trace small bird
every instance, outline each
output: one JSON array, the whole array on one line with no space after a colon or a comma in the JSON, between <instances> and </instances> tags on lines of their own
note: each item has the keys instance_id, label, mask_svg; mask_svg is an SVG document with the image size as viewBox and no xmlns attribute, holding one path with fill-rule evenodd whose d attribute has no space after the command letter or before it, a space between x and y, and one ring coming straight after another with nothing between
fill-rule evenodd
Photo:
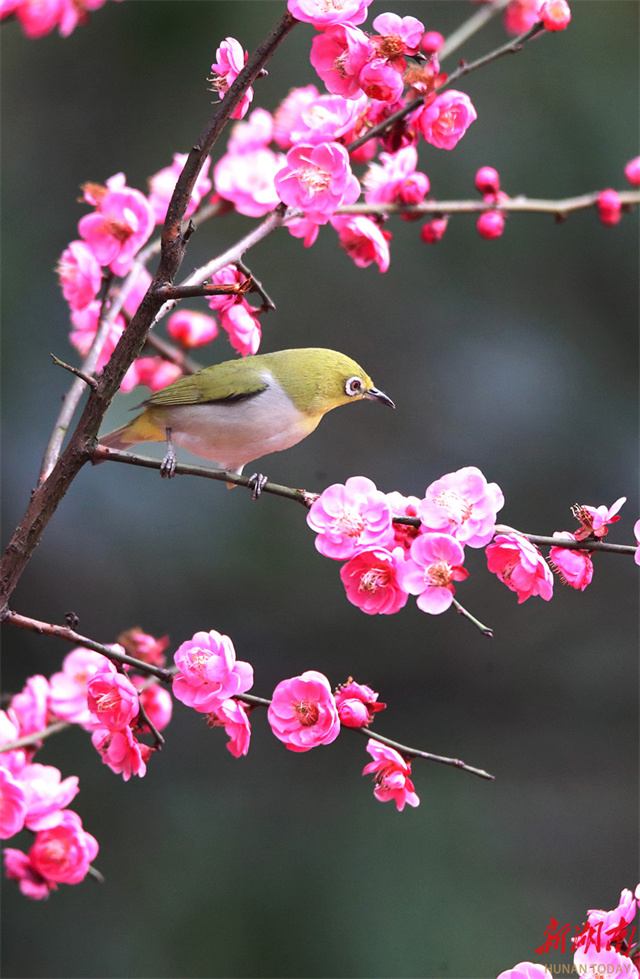
<instances>
[{"instance_id":1,"label":"small bird","mask_svg":"<svg viewBox=\"0 0 640 979\"><path fill-rule=\"evenodd\" d=\"M146 441L167 442L167 450L161 465L161 476L170 477L175 474L176 460L173 442L203 459L213 461L227 471L240 474L245 465L267 454L294 446L313 431L325 413L338 406L363 399L373 400L395 407L392 400L374 386L371 379L356 362L339 352L321 348L305 348L255 355L214 365L180 378L141 403L145 410L128 424L98 439L102 446L120 449ZM267 478L255 473L251 478L254 499L259 494Z\"/></svg>"}]
</instances>

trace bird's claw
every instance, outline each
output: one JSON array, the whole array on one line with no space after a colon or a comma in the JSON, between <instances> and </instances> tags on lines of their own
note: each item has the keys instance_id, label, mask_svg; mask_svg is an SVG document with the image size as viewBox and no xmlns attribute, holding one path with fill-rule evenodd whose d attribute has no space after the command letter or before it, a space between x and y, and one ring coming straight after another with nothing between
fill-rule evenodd
<instances>
[{"instance_id":1,"label":"bird's claw","mask_svg":"<svg viewBox=\"0 0 640 979\"><path fill-rule=\"evenodd\" d=\"M251 490L251 495L253 500L257 500L268 480L266 476L255 472L248 480L248 485Z\"/></svg>"},{"instance_id":2,"label":"bird's claw","mask_svg":"<svg viewBox=\"0 0 640 979\"><path fill-rule=\"evenodd\" d=\"M161 463L160 470L160 474L162 478L174 478L177 461L175 453L173 450L168 450Z\"/></svg>"}]
</instances>

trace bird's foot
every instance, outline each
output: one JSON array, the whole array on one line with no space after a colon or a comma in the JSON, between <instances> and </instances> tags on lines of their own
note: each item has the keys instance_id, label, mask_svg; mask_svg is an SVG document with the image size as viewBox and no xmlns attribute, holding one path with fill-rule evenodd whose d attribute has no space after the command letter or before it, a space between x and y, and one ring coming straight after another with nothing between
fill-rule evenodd
<instances>
[{"instance_id":1,"label":"bird's foot","mask_svg":"<svg viewBox=\"0 0 640 979\"><path fill-rule=\"evenodd\" d=\"M268 480L266 476L255 472L249 479L248 484L251 491L252 500L257 500Z\"/></svg>"},{"instance_id":2,"label":"bird's foot","mask_svg":"<svg viewBox=\"0 0 640 979\"><path fill-rule=\"evenodd\" d=\"M170 478L174 477L177 462L176 455L172 447L166 453L161 463L160 470L160 474L162 478Z\"/></svg>"}]
</instances>

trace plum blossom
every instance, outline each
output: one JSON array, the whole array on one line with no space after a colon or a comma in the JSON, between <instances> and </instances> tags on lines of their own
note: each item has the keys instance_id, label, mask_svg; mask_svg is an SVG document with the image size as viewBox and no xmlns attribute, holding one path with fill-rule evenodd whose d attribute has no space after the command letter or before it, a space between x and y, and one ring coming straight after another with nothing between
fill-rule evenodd
<instances>
[{"instance_id":1,"label":"plum blossom","mask_svg":"<svg viewBox=\"0 0 640 979\"><path fill-rule=\"evenodd\" d=\"M381 548L361 551L357 554L340 569L340 576L344 586L348 600L367 614L393 614L403 608L408 599L408 594L400 584L399 575L404 559L404 548L398 547L392 551Z\"/></svg>"},{"instance_id":2,"label":"plum blossom","mask_svg":"<svg viewBox=\"0 0 640 979\"><path fill-rule=\"evenodd\" d=\"M506 32L511 35L516 35L524 33L531 29L539 19L539 10L544 0L510 0L504 12L503 18L503 22Z\"/></svg>"},{"instance_id":3,"label":"plum blossom","mask_svg":"<svg viewBox=\"0 0 640 979\"><path fill-rule=\"evenodd\" d=\"M154 749L147 745L137 741L129 727L117 730L100 727L95 730L92 735L92 743L102 757L103 763L108 765L114 773L122 775L124 781L128 781L132 775L143 777L146 773L146 763L149 759Z\"/></svg>"},{"instance_id":4,"label":"plum blossom","mask_svg":"<svg viewBox=\"0 0 640 979\"><path fill-rule=\"evenodd\" d=\"M599 539L605 536L608 532L608 526L620 521L619 511L626 501L626 496L615 501L609 509L603 505L598 507L576 504L572 509L572 513L582 526L576 532L576 540L582 540L592 536Z\"/></svg>"},{"instance_id":5,"label":"plum blossom","mask_svg":"<svg viewBox=\"0 0 640 979\"><path fill-rule=\"evenodd\" d=\"M550 547L549 558L550 565L564 584L583 591L592 580L593 572L593 565L590 553L585 550L576 550L560 547ZM553 537L571 540L577 540L576 536L568 532L554 532Z\"/></svg>"},{"instance_id":6,"label":"plum blossom","mask_svg":"<svg viewBox=\"0 0 640 979\"><path fill-rule=\"evenodd\" d=\"M622 203L618 192L613 189L606 189L599 193L596 203L599 218L602 223L608 226L615 226L620 222L622 215Z\"/></svg>"},{"instance_id":7,"label":"plum blossom","mask_svg":"<svg viewBox=\"0 0 640 979\"><path fill-rule=\"evenodd\" d=\"M139 628L135 627L119 634L118 641L131 656L150 664L163 667L166 661L164 653L169 643L169 636L164 636L158 639L151 635L145 633Z\"/></svg>"},{"instance_id":8,"label":"plum blossom","mask_svg":"<svg viewBox=\"0 0 640 979\"><path fill-rule=\"evenodd\" d=\"M357 267L364 268L375 262L378 266L380 272L387 272L390 262L389 242L392 236L390 232L384 230L371 218L365 215L336 215L330 219L330 223L338 233L339 242L343 248L352 259Z\"/></svg>"},{"instance_id":9,"label":"plum blossom","mask_svg":"<svg viewBox=\"0 0 640 979\"><path fill-rule=\"evenodd\" d=\"M524 537L514 534L498 534L486 549L488 569L497 575L504 584L518 595L518 605L532 596L538 595L546 601L551 599L553 591L553 575L542 555L535 546Z\"/></svg>"},{"instance_id":10,"label":"plum blossom","mask_svg":"<svg viewBox=\"0 0 640 979\"><path fill-rule=\"evenodd\" d=\"M341 724L348 727L359 727L368 726L372 721L376 713L386 708L386 704L378 701L379 694L367 685L359 684L351 678L346 683L340 685L335 692L336 705Z\"/></svg>"},{"instance_id":11,"label":"plum blossom","mask_svg":"<svg viewBox=\"0 0 640 979\"><path fill-rule=\"evenodd\" d=\"M440 32L434 31L428 31L423 34L420 46L422 51L426 54L430 55L438 52L444 43L444 37Z\"/></svg>"},{"instance_id":12,"label":"plum blossom","mask_svg":"<svg viewBox=\"0 0 640 979\"><path fill-rule=\"evenodd\" d=\"M391 520L391 511L384 495L368 477L356 476L347 479L345 484L331 484L312 505L307 516L307 524L318 533L314 546L325 556L340 560L349 559L361 550L373 547L385 547L393 542L394 532Z\"/></svg>"},{"instance_id":13,"label":"plum blossom","mask_svg":"<svg viewBox=\"0 0 640 979\"><path fill-rule=\"evenodd\" d=\"M495 168L488 166L484 166L478 169L475 178L475 188L483 195L493 195L497 194L500 188L500 180L498 172Z\"/></svg>"},{"instance_id":14,"label":"plum blossom","mask_svg":"<svg viewBox=\"0 0 640 979\"><path fill-rule=\"evenodd\" d=\"M101 286L102 280L102 269L91 248L83 241L72 241L62 253L56 270L58 275L63 295L72 310L83 309L94 300Z\"/></svg>"},{"instance_id":15,"label":"plum blossom","mask_svg":"<svg viewBox=\"0 0 640 979\"><path fill-rule=\"evenodd\" d=\"M20 780L14 778L6 768L0 766L0 839L5 840L10 838L20 831L23 827L27 811L27 807L24 787Z\"/></svg>"},{"instance_id":16,"label":"plum blossom","mask_svg":"<svg viewBox=\"0 0 640 979\"><path fill-rule=\"evenodd\" d=\"M343 146L335 142L324 142L316 145L298 144L288 151L286 166L275 175L275 183L278 194L287 205L301 208L306 218L318 224L326 224L339 206L353 204L360 194L360 184L350 169L348 152Z\"/></svg>"},{"instance_id":17,"label":"plum blossom","mask_svg":"<svg viewBox=\"0 0 640 979\"><path fill-rule=\"evenodd\" d=\"M316 86L308 84L308 86L291 89L287 96L283 99L274 115L273 139L281 149L289 149L294 144L291 135L291 131L298 121L303 110L319 98L320 94Z\"/></svg>"},{"instance_id":18,"label":"plum blossom","mask_svg":"<svg viewBox=\"0 0 640 979\"><path fill-rule=\"evenodd\" d=\"M232 37L228 37L221 42L216 52L216 61L211 65L212 75L211 82L213 91L217 91L222 99L243 68L248 58L248 52L244 52L242 46L239 41ZM240 119L245 116L254 95L253 88L249 87L243 96L240 102L231 115L232 119Z\"/></svg>"},{"instance_id":19,"label":"plum blossom","mask_svg":"<svg viewBox=\"0 0 640 979\"><path fill-rule=\"evenodd\" d=\"M127 282L126 297L123 304L123 310L131 317L135 314L152 281L150 273L143 266L139 266L134 270L132 270L132 280L128 278Z\"/></svg>"},{"instance_id":20,"label":"plum blossom","mask_svg":"<svg viewBox=\"0 0 640 979\"><path fill-rule=\"evenodd\" d=\"M62 671L50 676L49 709L55 717L91 729L94 721L87 705L87 685L89 678L105 664L106 658L101 654L79 646L65 657L62 664Z\"/></svg>"},{"instance_id":21,"label":"plum blossom","mask_svg":"<svg viewBox=\"0 0 640 979\"><path fill-rule=\"evenodd\" d=\"M231 345L241 356L253 355L258 351L261 339L261 330L257 316L257 308L250 306L245 300L232 305L220 313L220 325L228 334Z\"/></svg>"},{"instance_id":22,"label":"plum blossom","mask_svg":"<svg viewBox=\"0 0 640 979\"><path fill-rule=\"evenodd\" d=\"M346 99L357 99L363 94L358 79L359 74L372 53L371 44L366 34L358 28L344 24L335 24L315 36L312 42L310 58L311 63L329 91Z\"/></svg>"},{"instance_id":23,"label":"plum blossom","mask_svg":"<svg viewBox=\"0 0 640 979\"><path fill-rule=\"evenodd\" d=\"M57 25L59 34L63 37L68 37L78 24L86 24L89 18L88 13L102 6L106 0L5 0L0 7L0 20L14 12L27 38L35 39L50 33Z\"/></svg>"},{"instance_id":24,"label":"plum blossom","mask_svg":"<svg viewBox=\"0 0 640 979\"><path fill-rule=\"evenodd\" d=\"M512 968L502 972L496 979L552 979L552 975L546 967L539 963L533 963L525 961L517 964Z\"/></svg>"},{"instance_id":25,"label":"plum blossom","mask_svg":"<svg viewBox=\"0 0 640 979\"><path fill-rule=\"evenodd\" d=\"M245 705L231 698L225 700L210 713L207 718L207 723L209 727L223 726L230 739L226 746L230 753L237 758L247 754L250 746L251 729Z\"/></svg>"},{"instance_id":26,"label":"plum blossom","mask_svg":"<svg viewBox=\"0 0 640 979\"><path fill-rule=\"evenodd\" d=\"M340 731L340 722L334 697L327 679L323 674L310 669L299 676L281 681L275 688L268 711L268 720L274 734L277 738L285 743L288 749L297 752L303 752L322 744L328 744L336 739Z\"/></svg>"},{"instance_id":27,"label":"plum blossom","mask_svg":"<svg viewBox=\"0 0 640 979\"><path fill-rule=\"evenodd\" d=\"M146 687L146 679L142 677L134 677L133 681L138 689L140 703L145 713L158 732L162 731L169 723L172 715L173 701L170 692L157 683L152 683ZM138 729L144 733L149 730L147 725L138 721Z\"/></svg>"},{"instance_id":28,"label":"plum blossom","mask_svg":"<svg viewBox=\"0 0 640 979\"><path fill-rule=\"evenodd\" d=\"M416 146L408 145L394 154L380 153L382 164L372 163L363 179L365 190L365 199L367 203L386 203L413 204L421 202L429 191L430 185L427 175L416 170L418 156Z\"/></svg>"},{"instance_id":29,"label":"plum blossom","mask_svg":"<svg viewBox=\"0 0 640 979\"><path fill-rule=\"evenodd\" d=\"M96 857L99 848L96 839L84 830L79 816L71 810L64 810L59 824L52 828L37 832L35 841L30 850L26 861L19 858L26 856L19 851L5 850L7 876L19 880L22 892L31 897L47 897L49 890L56 889L58 883L76 884L85 878L92 860ZM31 892L30 884L40 884L40 893Z\"/></svg>"},{"instance_id":30,"label":"plum blossom","mask_svg":"<svg viewBox=\"0 0 640 979\"><path fill-rule=\"evenodd\" d=\"M50 828L59 824L62 818L62 812L79 791L78 777L73 775L61 781L61 772L56 767L33 763L26 765L20 773L20 782L24 790L27 809L25 820L26 827L35 831Z\"/></svg>"},{"instance_id":31,"label":"plum blossom","mask_svg":"<svg viewBox=\"0 0 640 979\"><path fill-rule=\"evenodd\" d=\"M19 724L19 736L25 736L40 731L46 727L48 714L48 701L50 689L49 682L43 675L35 675L28 678L22 691L12 697L11 702L12 716Z\"/></svg>"},{"instance_id":32,"label":"plum blossom","mask_svg":"<svg viewBox=\"0 0 640 979\"><path fill-rule=\"evenodd\" d=\"M368 7L372 0L288 0L287 7L292 16L300 21L311 23L318 31L334 24L358 25L366 20Z\"/></svg>"},{"instance_id":33,"label":"plum blossom","mask_svg":"<svg viewBox=\"0 0 640 979\"><path fill-rule=\"evenodd\" d=\"M177 154L173 158L173 163L169 166L162 169L149 178L149 203L154 213L156 223L163 223L166 217L167 209L178 179L188 158L188 154ZM210 167L211 159L207 157L197 177L184 217L188 218L194 213L204 196L210 192L212 185L208 172Z\"/></svg>"},{"instance_id":34,"label":"plum blossom","mask_svg":"<svg viewBox=\"0 0 640 979\"><path fill-rule=\"evenodd\" d=\"M460 542L447 533L425 533L414 539L409 552L409 557L398 568L398 575L401 588L417 597L417 605L421 610L430 614L439 614L447 610L452 604L455 590L452 582L465 580L468 576L468 571L461 566L464 560L464 548Z\"/></svg>"},{"instance_id":35,"label":"plum blossom","mask_svg":"<svg viewBox=\"0 0 640 979\"><path fill-rule=\"evenodd\" d=\"M90 711L98 721L98 725L112 731L119 731L131 725L139 713L139 702L138 693L132 681L123 673L119 672L112 662L108 661L87 681L87 703Z\"/></svg>"},{"instance_id":36,"label":"plum blossom","mask_svg":"<svg viewBox=\"0 0 640 979\"><path fill-rule=\"evenodd\" d=\"M565 30L571 19L571 13L570 8L566 0L546 0L540 8L538 16L544 25L545 29L549 31Z\"/></svg>"},{"instance_id":37,"label":"plum blossom","mask_svg":"<svg viewBox=\"0 0 640 979\"><path fill-rule=\"evenodd\" d=\"M640 187L640 156L638 156L629 161L624 168L624 172L627 179L630 184L635 187Z\"/></svg>"},{"instance_id":38,"label":"plum blossom","mask_svg":"<svg viewBox=\"0 0 640 979\"><path fill-rule=\"evenodd\" d=\"M476 111L468 95L455 90L447 90L433 99L430 103L418 109L412 116L412 123L422 134L427 142L438 148L452 150L471 124L478 117Z\"/></svg>"},{"instance_id":39,"label":"plum blossom","mask_svg":"<svg viewBox=\"0 0 640 979\"><path fill-rule=\"evenodd\" d=\"M338 140L353 129L359 116L368 105L365 95L349 101L338 95L322 95L303 108L299 116L292 126L291 135L294 144L300 143L311 144Z\"/></svg>"},{"instance_id":40,"label":"plum blossom","mask_svg":"<svg viewBox=\"0 0 640 979\"><path fill-rule=\"evenodd\" d=\"M476 223L476 229L481 238L487 240L492 240L501 236L504 230L505 220L504 214L500 210L490 209L492 210L483 211L479 216Z\"/></svg>"},{"instance_id":41,"label":"plum blossom","mask_svg":"<svg viewBox=\"0 0 640 979\"><path fill-rule=\"evenodd\" d=\"M274 137L274 119L270 112L262 108L256 108L244 122L237 121L232 128L228 143L228 151L232 153L241 153L267 146Z\"/></svg>"},{"instance_id":42,"label":"plum blossom","mask_svg":"<svg viewBox=\"0 0 640 979\"><path fill-rule=\"evenodd\" d=\"M381 57L374 57L363 66L358 75L358 82L363 91L369 98L386 103L393 103L400 99L404 90L404 81L403 76L393 62Z\"/></svg>"},{"instance_id":43,"label":"plum blossom","mask_svg":"<svg viewBox=\"0 0 640 979\"><path fill-rule=\"evenodd\" d=\"M87 356L93 344L98 327L101 311L101 303L97 300L93 300L86 307L72 311L70 319L73 328L69 336L70 342L79 352L83 358ZM102 347L97 362L96 369L101 370L107 363L113 351L125 328L124 318L119 314L111 325ZM128 382L135 377L135 370L125 376ZM125 383L125 391L128 383Z\"/></svg>"},{"instance_id":44,"label":"plum blossom","mask_svg":"<svg viewBox=\"0 0 640 979\"><path fill-rule=\"evenodd\" d=\"M424 25L416 18L411 16L401 17L394 13L387 12L379 15L372 21L372 26L379 36L373 36L370 41L384 57L393 58L402 55L417 55L424 32Z\"/></svg>"},{"instance_id":45,"label":"plum blossom","mask_svg":"<svg viewBox=\"0 0 640 979\"><path fill-rule=\"evenodd\" d=\"M364 767L362 774L375 773L375 784L374 795L380 802L395 801L398 811L402 811L406 804L415 807L419 805L419 800L410 777L411 773L411 763L406 760L394 749L378 742L371 738L367 744L366 749L372 756L374 760Z\"/></svg>"},{"instance_id":46,"label":"plum blossom","mask_svg":"<svg viewBox=\"0 0 640 979\"><path fill-rule=\"evenodd\" d=\"M285 226L293 237L303 239L303 243L304 247L311 247L315 242L318 236L319 230L319 225L305 218L293 218L287 220Z\"/></svg>"},{"instance_id":47,"label":"plum blossom","mask_svg":"<svg viewBox=\"0 0 640 979\"><path fill-rule=\"evenodd\" d=\"M105 187L95 184L87 184L83 187L85 200L97 208L93 213L83 216L77 225L81 237L89 246L102 266L108 266L115 275L123 276L129 272L133 264L134 256L149 238L155 225L155 216L147 198L138 190L126 186L126 178L122 172L108 179Z\"/></svg>"},{"instance_id":48,"label":"plum blossom","mask_svg":"<svg viewBox=\"0 0 640 979\"><path fill-rule=\"evenodd\" d=\"M434 244L441 240L445 233L448 225L448 217L442 218L435 218L423 225L420 234L421 240L427 244Z\"/></svg>"},{"instance_id":49,"label":"plum blossom","mask_svg":"<svg viewBox=\"0 0 640 979\"><path fill-rule=\"evenodd\" d=\"M169 335L186 349L191 349L211 342L218 335L218 326L216 320L212 317L196 311L183 309L172 314L167 321L167 331Z\"/></svg>"},{"instance_id":50,"label":"plum blossom","mask_svg":"<svg viewBox=\"0 0 640 979\"><path fill-rule=\"evenodd\" d=\"M411 496L406 496L396 491L386 493L386 499L391 509L392 517L418 517L419 497ZM395 544L403 547L405 551L409 550L413 541L420 533L420 527L409 524L393 523Z\"/></svg>"},{"instance_id":51,"label":"plum blossom","mask_svg":"<svg viewBox=\"0 0 640 979\"><path fill-rule=\"evenodd\" d=\"M488 483L478 467L470 466L444 476L430 484L418 508L418 513L425 531L441 531L452 535L466 545L473 547L483 547L491 540L495 526L496 514L504 506L504 496L497 483Z\"/></svg>"},{"instance_id":52,"label":"plum blossom","mask_svg":"<svg viewBox=\"0 0 640 979\"><path fill-rule=\"evenodd\" d=\"M144 385L153 391L160 390L180 377L182 372L179 366L159 356L143 357L136 359L127 372L120 387L121 391L126 392L132 389L138 384Z\"/></svg>"},{"instance_id":53,"label":"plum blossom","mask_svg":"<svg viewBox=\"0 0 640 979\"><path fill-rule=\"evenodd\" d=\"M260 217L274 209L279 200L274 180L285 164L285 157L263 146L240 152L228 152L214 166L214 180L217 193L223 198L231 202L239 213L252 217Z\"/></svg>"},{"instance_id":54,"label":"plum blossom","mask_svg":"<svg viewBox=\"0 0 640 979\"><path fill-rule=\"evenodd\" d=\"M0 768L4 769L10 773L14 778L18 778L27 761L26 752L22 747L5 751L0 754ZM8 714L5 710L0 710L0 745L5 745L16 740L20 735L18 720L11 708Z\"/></svg>"},{"instance_id":55,"label":"plum blossom","mask_svg":"<svg viewBox=\"0 0 640 979\"><path fill-rule=\"evenodd\" d=\"M198 632L189 640L182 643L174 655L174 661L179 670L173 681L173 691L178 700L203 713L214 711L224 700L247 691L253 684L253 668L249 663L237 661L234 647L230 638L215 631Z\"/></svg>"}]
</instances>

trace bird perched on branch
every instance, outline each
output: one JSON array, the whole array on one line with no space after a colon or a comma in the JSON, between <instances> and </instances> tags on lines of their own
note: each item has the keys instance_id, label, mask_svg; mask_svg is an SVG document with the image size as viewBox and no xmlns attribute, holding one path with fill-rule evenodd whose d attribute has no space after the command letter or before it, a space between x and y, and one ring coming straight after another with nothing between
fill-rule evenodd
<instances>
[{"instance_id":1,"label":"bird perched on branch","mask_svg":"<svg viewBox=\"0 0 640 979\"><path fill-rule=\"evenodd\" d=\"M145 410L128 424L98 439L103 447L122 449L146 441L167 442L167 451L161 464L161 476L174 476L176 464L174 443L207 460L214 461L226 470L240 474L245 465L269 453L289 448L310 434L327 412L343 404L364 399L377 401L395 408L390 398L375 387L372 380L356 362L339 352L321 348L303 348L256 355L218 364L180 378L140 404ZM258 496L267 479L255 473L251 478L254 496Z\"/></svg>"}]
</instances>

